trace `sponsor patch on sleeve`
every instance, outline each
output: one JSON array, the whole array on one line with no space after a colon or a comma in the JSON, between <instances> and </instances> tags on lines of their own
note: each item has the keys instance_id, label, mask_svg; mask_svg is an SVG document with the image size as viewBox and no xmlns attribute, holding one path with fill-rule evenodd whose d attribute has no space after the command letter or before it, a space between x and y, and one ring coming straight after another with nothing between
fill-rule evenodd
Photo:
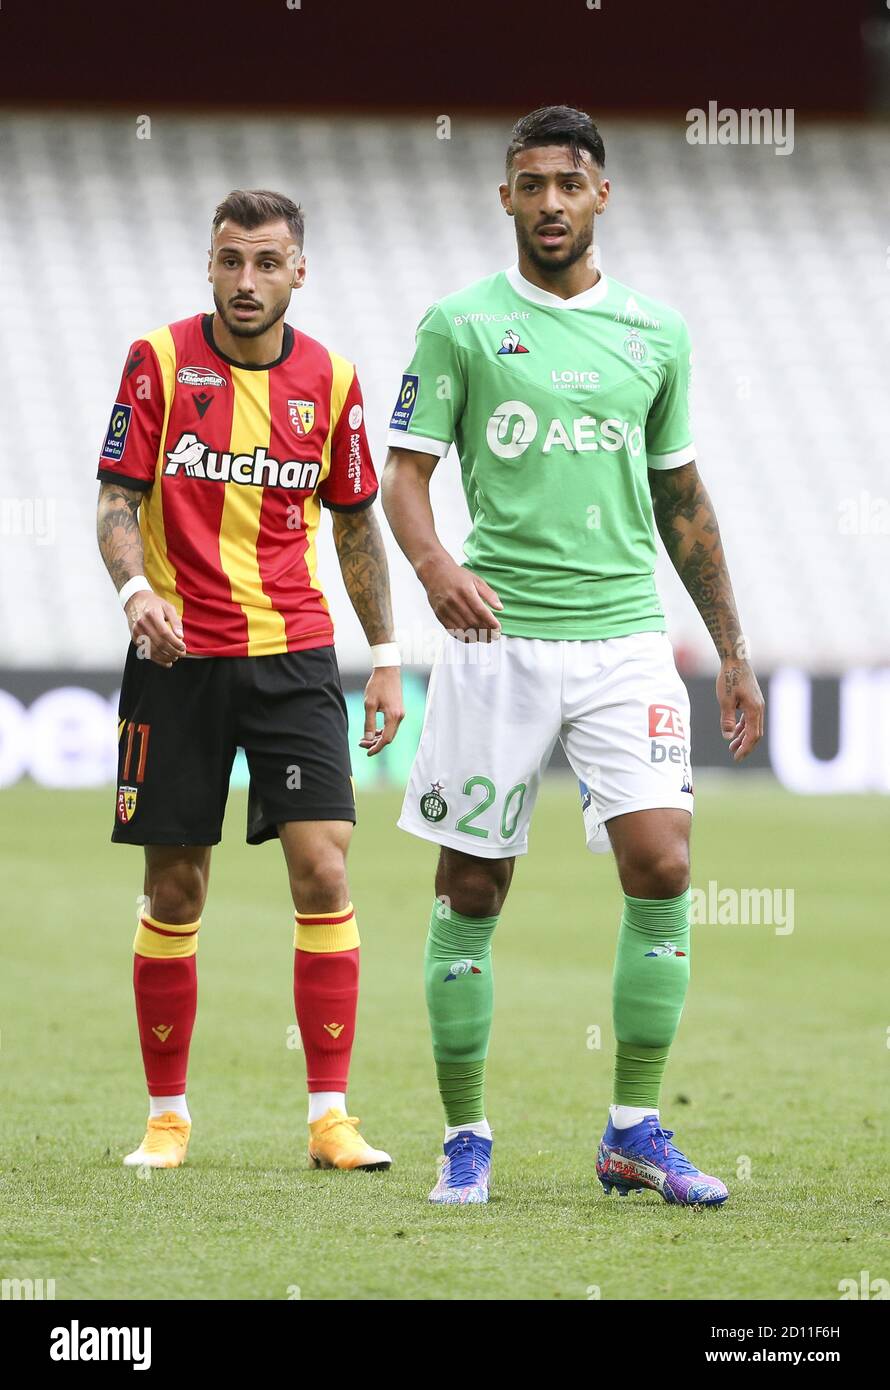
<instances>
[{"instance_id":1,"label":"sponsor patch on sleeve","mask_svg":"<svg viewBox=\"0 0 890 1390\"><path fill-rule=\"evenodd\" d=\"M116 402L113 408L104 444L101 453L101 457L114 461L118 461L122 458L131 418L132 406Z\"/></svg>"},{"instance_id":2,"label":"sponsor patch on sleeve","mask_svg":"<svg viewBox=\"0 0 890 1390\"><path fill-rule=\"evenodd\" d=\"M398 398L390 423L392 429L407 431L413 414L417 399L419 387L419 377L415 374L403 374L403 376Z\"/></svg>"}]
</instances>

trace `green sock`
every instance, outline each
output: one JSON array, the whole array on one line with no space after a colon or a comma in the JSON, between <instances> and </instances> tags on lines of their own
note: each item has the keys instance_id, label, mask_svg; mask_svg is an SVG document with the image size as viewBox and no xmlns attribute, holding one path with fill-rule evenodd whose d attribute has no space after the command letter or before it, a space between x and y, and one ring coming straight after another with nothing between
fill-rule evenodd
<instances>
[{"instance_id":1,"label":"green sock","mask_svg":"<svg viewBox=\"0 0 890 1390\"><path fill-rule=\"evenodd\" d=\"M689 911L691 896L689 888L676 898L657 900L639 899L625 894L625 906L620 925L613 981L613 1016L616 1045L613 1104L658 1108L661 1084L670 1048L677 1031L688 987L690 970L690 942Z\"/></svg>"},{"instance_id":2,"label":"green sock","mask_svg":"<svg viewBox=\"0 0 890 1390\"><path fill-rule=\"evenodd\" d=\"M433 907L425 953L425 989L439 1089L449 1126L476 1123L485 1118L484 1099L485 1066L493 1011L493 982L491 956L491 938L499 917L469 918L446 907L437 899Z\"/></svg>"}]
</instances>

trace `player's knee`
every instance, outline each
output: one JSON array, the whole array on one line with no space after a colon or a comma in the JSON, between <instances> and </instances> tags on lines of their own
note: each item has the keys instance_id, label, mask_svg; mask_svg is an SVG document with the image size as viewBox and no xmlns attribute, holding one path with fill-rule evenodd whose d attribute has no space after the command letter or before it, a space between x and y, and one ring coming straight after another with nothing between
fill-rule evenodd
<instances>
[{"instance_id":1,"label":"player's knee","mask_svg":"<svg viewBox=\"0 0 890 1390\"><path fill-rule=\"evenodd\" d=\"M174 870L168 870L153 880L149 877L146 884L146 894L148 898L148 912L157 921L172 925L184 925L198 920L202 913L206 896L206 878L197 865L180 865Z\"/></svg>"},{"instance_id":2,"label":"player's knee","mask_svg":"<svg viewBox=\"0 0 890 1390\"><path fill-rule=\"evenodd\" d=\"M656 853L643 856L626 855L620 865L622 886L629 895L642 898L657 899L676 897L685 892L689 885L690 868L688 843L679 842L659 849Z\"/></svg>"},{"instance_id":3,"label":"player's knee","mask_svg":"<svg viewBox=\"0 0 890 1390\"><path fill-rule=\"evenodd\" d=\"M666 856L655 865L653 871L653 890L650 895L655 898L672 898L683 894L689 886L690 870L688 852L685 847Z\"/></svg>"},{"instance_id":4,"label":"player's knee","mask_svg":"<svg viewBox=\"0 0 890 1390\"><path fill-rule=\"evenodd\" d=\"M506 898L513 872L514 859L486 860L443 848L440 858L436 879L436 895L448 901L453 910L469 917L491 917L499 914Z\"/></svg>"},{"instance_id":5,"label":"player's knee","mask_svg":"<svg viewBox=\"0 0 890 1390\"><path fill-rule=\"evenodd\" d=\"M329 847L305 858L291 873L291 883L294 905L300 911L311 914L341 908L346 905L348 898L345 857L336 847Z\"/></svg>"}]
</instances>

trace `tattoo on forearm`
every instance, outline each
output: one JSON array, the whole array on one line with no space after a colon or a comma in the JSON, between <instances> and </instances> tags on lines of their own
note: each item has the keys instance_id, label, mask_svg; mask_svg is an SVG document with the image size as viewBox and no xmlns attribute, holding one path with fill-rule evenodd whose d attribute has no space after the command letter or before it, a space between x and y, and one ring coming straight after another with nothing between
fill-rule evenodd
<instances>
[{"instance_id":1,"label":"tattoo on forearm","mask_svg":"<svg viewBox=\"0 0 890 1390\"><path fill-rule=\"evenodd\" d=\"M696 465L692 463L673 470L652 470L649 475L654 514L658 530L669 556L705 623L721 659L746 657L744 642L715 514L706 490L697 473Z\"/></svg>"},{"instance_id":2,"label":"tattoo on forearm","mask_svg":"<svg viewBox=\"0 0 890 1390\"><path fill-rule=\"evenodd\" d=\"M97 536L100 553L118 592L128 579L142 572L144 565L143 545L137 513L144 496L142 492L115 484L103 483L100 488L97 516Z\"/></svg>"},{"instance_id":3,"label":"tattoo on forearm","mask_svg":"<svg viewBox=\"0 0 890 1390\"><path fill-rule=\"evenodd\" d=\"M334 537L345 586L368 641L372 645L393 640L392 612L387 561L378 523L370 508L356 512L332 512Z\"/></svg>"}]
</instances>

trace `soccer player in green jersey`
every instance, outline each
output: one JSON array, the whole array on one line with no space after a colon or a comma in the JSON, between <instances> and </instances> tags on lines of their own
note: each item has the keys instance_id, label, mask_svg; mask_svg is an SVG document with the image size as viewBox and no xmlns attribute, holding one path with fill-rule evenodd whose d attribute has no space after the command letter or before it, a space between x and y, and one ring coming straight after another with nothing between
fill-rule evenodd
<instances>
[{"instance_id":1,"label":"soccer player in green jersey","mask_svg":"<svg viewBox=\"0 0 890 1390\"><path fill-rule=\"evenodd\" d=\"M670 1203L716 1205L729 1195L722 1181L701 1172L674 1146L658 1112L662 1079L690 980L689 837L693 803L687 692L676 670L655 582L655 528L714 640L720 662L717 689L722 731L735 761L746 758L763 734L763 700L746 651L713 507L698 474L689 418L690 341L679 313L600 273L594 250L594 219L607 209L604 143L589 116L572 108L547 106L519 120L513 131L499 197L517 232L518 264L439 301L423 316L392 419L382 497L388 520L447 634L430 682L424 729L399 824L441 846L425 958L425 984L439 1088L446 1115L445 1159L430 1201L457 1204L488 1200L491 1155L483 1086L493 1001L491 942L519 853L523 854L540 779L558 737L579 779L589 846L613 850L625 899L618 935L613 991L616 1050L612 1104L595 1165L606 1192L651 1186ZM429 495L429 478L454 442L473 528L460 567L437 538Z\"/></svg>"}]
</instances>

